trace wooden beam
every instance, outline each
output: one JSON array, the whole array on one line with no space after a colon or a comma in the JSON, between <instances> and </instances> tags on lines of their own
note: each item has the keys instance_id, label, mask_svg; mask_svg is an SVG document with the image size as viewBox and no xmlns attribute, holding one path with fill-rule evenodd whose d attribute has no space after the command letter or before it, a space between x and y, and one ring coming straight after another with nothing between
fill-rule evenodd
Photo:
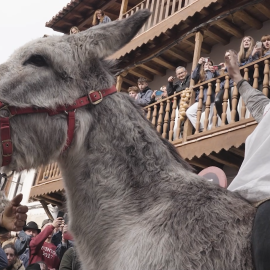
<instances>
[{"instance_id":1,"label":"wooden beam","mask_svg":"<svg viewBox=\"0 0 270 270\"><path fill-rule=\"evenodd\" d=\"M153 75L152 75L141 68L137 67L136 68L130 69L129 72L130 73L138 77L145 77L148 81L152 81L153 79Z\"/></svg>"},{"instance_id":2,"label":"wooden beam","mask_svg":"<svg viewBox=\"0 0 270 270\"><path fill-rule=\"evenodd\" d=\"M210 46L207 44L203 43L201 46L201 51L207 54L210 54L211 52L211 46ZM191 40L187 39L185 40L183 40L183 42L193 47L195 47L195 45Z\"/></svg>"},{"instance_id":3,"label":"wooden beam","mask_svg":"<svg viewBox=\"0 0 270 270\"><path fill-rule=\"evenodd\" d=\"M128 77L123 77L123 82L125 82L132 86L136 86L137 85L137 81L133 81L127 78Z\"/></svg>"},{"instance_id":4,"label":"wooden beam","mask_svg":"<svg viewBox=\"0 0 270 270\"><path fill-rule=\"evenodd\" d=\"M270 9L266 4L260 3L258 5L257 3L254 7L261 13L265 16L270 19Z\"/></svg>"},{"instance_id":5,"label":"wooden beam","mask_svg":"<svg viewBox=\"0 0 270 270\"><path fill-rule=\"evenodd\" d=\"M244 150L234 147L233 147L229 149L229 153L230 152L236 155L242 157L240 158L244 158L245 152Z\"/></svg>"},{"instance_id":6,"label":"wooden beam","mask_svg":"<svg viewBox=\"0 0 270 270\"><path fill-rule=\"evenodd\" d=\"M176 58L181 60L187 63L188 63L192 62L192 56L189 54L181 51L175 47L167 51L168 53Z\"/></svg>"},{"instance_id":7,"label":"wooden beam","mask_svg":"<svg viewBox=\"0 0 270 270\"><path fill-rule=\"evenodd\" d=\"M46 202L44 200L40 200L40 202L46 213L49 219L51 219L53 222L54 219L48 207Z\"/></svg>"},{"instance_id":8,"label":"wooden beam","mask_svg":"<svg viewBox=\"0 0 270 270\"><path fill-rule=\"evenodd\" d=\"M241 11L236 12L235 16L241 20L245 23L253 28L257 29L261 29L263 25L263 23L252 16L245 11L243 10L239 10Z\"/></svg>"},{"instance_id":9,"label":"wooden beam","mask_svg":"<svg viewBox=\"0 0 270 270\"><path fill-rule=\"evenodd\" d=\"M117 92L120 92L121 90L123 79L124 78L120 75L118 76L117 77L117 81L116 86Z\"/></svg>"},{"instance_id":10,"label":"wooden beam","mask_svg":"<svg viewBox=\"0 0 270 270\"><path fill-rule=\"evenodd\" d=\"M151 60L163 66L168 69L175 70L176 66L170 63L162 57L160 56L155 58L154 58Z\"/></svg>"},{"instance_id":11,"label":"wooden beam","mask_svg":"<svg viewBox=\"0 0 270 270\"><path fill-rule=\"evenodd\" d=\"M63 203L62 202L60 203L52 199L43 197L43 195L42 195L35 197L35 198L40 201L41 200L43 200L49 203L54 205L58 205L62 206Z\"/></svg>"},{"instance_id":12,"label":"wooden beam","mask_svg":"<svg viewBox=\"0 0 270 270\"><path fill-rule=\"evenodd\" d=\"M194 159L193 157L191 161L187 160L188 163L190 164L198 167L204 169L211 166L221 167L221 164L208 158L204 157L199 157L201 158L194 157Z\"/></svg>"},{"instance_id":13,"label":"wooden beam","mask_svg":"<svg viewBox=\"0 0 270 270\"><path fill-rule=\"evenodd\" d=\"M243 159L238 156L235 155L231 153L224 150L221 150L219 153L219 154L213 152L207 156L215 161L225 165L239 169L242 163Z\"/></svg>"},{"instance_id":14,"label":"wooden beam","mask_svg":"<svg viewBox=\"0 0 270 270\"><path fill-rule=\"evenodd\" d=\"M152 63L149 62L147 63L139 65L144 69L154 74L162 77L166 75L166 70L163 68L159 67L156 65Z\"/></svg>"},{"instance_id":15,"label":"wooden beam","mask_svg":"<svg viewBox=\"0 0 270 270\"><path fill-rule=\"evenodd\" d=\"M223 20L217 21L216 20L216 25L217 25L224 30L228 32L238 38L242 38L244 35L244 31L237 26L230 22L224 19Z\"/></svg>"},{"instance_id":16,"label":"wooden beam","mask_svg":"<svg viewBox=\"0 0 270 270\"><path fill-rule=\"evenodd\" d=\"M60 199L53 196L47 195L49 194L45 194L41 196L45 198L46 198L59 203L62 204L63 202L64 201Z\"/></svg>"},{"instance_id":17,"label":"wooden beam","mask_svg":"<svg viewBox=\"0 0 270 270\"><path fill-rule=\"evenodd\" d=\"M123 14L127 12L128 4L128 0L122 0L122 2L119 15L119 19L121 20L123 16Z\"/></svg>"},{"instance_id":18,"label":"wooden beam","mask_svg":"<svg viewBox=\"0 0 270 270\"><path fill-rule=\"evenodd\" d=\"M224 45L228 44L230 41L230 39L226 37L223 36L219 31L212 27L211 27L207 29L206 28L205 33L206 35Z\"/></svg>"}]
</instances>

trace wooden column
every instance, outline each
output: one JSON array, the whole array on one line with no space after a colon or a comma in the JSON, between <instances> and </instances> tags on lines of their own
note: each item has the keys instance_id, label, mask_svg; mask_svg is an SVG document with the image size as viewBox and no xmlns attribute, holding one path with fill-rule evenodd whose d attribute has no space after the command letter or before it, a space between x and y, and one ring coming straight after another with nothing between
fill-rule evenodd
<instances>
[{"instance_id":1,"label":"wooden column","mask_svg":"<svg viewBox=\"0 0 270 270\"><path fill-rule=\"evenodd\" d=\"M121 8L120 9L119 19L120 21L123 17L123 14L127 12L128 4L128 0L122 0Z\"/></svg>"},{"instance_id":2,"label":"wooden column","mask_svg":"<svg viewBox=\"0 0 270 270\"><path fill-rule=\"evenodd\" d=\"M193 57L192 70L194 70L200 58L201 54L201 50L203 39L203 32L200 32L200 31L196 33L195 38L195 42L194 53ZM187 136L191 135L193 127L190 121L187 119L186 123L185 121L183 136L183 142L187 141ZM195 91L192 90L191 92L191 96L189 105L191 106L195 101ZM191 80L190 83L190 90L195 85L194 80Z\"/></svg>"},{"instance_id":3,"label":"wooden column","mask_svg":"<svg viewBox=\"0 0 270 270\"><path fill-rule=\"evenodd\" d=\"M121 92L122 82L123 82L123 78L120 74L118 77L117 75L117 79L116 88L118 92Z\"/></svg>"}]
</instances>

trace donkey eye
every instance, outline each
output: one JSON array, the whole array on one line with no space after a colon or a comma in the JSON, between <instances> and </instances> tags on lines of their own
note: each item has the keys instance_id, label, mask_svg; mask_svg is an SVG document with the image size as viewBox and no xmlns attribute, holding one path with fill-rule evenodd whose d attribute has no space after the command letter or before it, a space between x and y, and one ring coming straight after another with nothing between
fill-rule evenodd
<instances>
[{"instance_id":1,"label":"donkey eye","mask_svg":"<svg viewBox=\"0 0 270 270\"><path fill-rule=\"evenodd\" d=\"M43 57L44 56L38 55L33 55L23 63L23 65L27 65L29 64L34 65L38 67L47 66L47 63Z\"/></svg>"}]
</instances>

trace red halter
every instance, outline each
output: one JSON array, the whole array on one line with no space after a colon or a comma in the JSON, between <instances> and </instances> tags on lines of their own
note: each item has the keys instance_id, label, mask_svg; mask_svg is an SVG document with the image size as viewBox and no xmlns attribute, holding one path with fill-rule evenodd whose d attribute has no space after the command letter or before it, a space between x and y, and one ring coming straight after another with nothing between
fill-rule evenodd
<instances>
[{"instance_id":1,"label":"red halter","mask_svg":"<svg viewBox=\"0 0 270 270\"><path fill-rule=\"evenodd\" d=\"M56 115L62 113L66 113L67 115L68 126L67 135L67 140L66 145L63 151L69 147L73 139L75 127L75 113L76 109L87 105L92 104L96 105L102 101L103 97L118 92L114 85L110 88L97 91L92 91L86 96L84 96L78 99L72 105L62 106L58 106L55 110L50 109L29 107L23 108L19 108L5 104L0 101L0 111L6 111L7 115L3 117L0 116L0 133L2 145L2 166L7 166L11 161L13 148L11 138L10 124L9 119L14 116L23 114L40 113L46 113L50 116Z\"/></svg>"}]
</instances>

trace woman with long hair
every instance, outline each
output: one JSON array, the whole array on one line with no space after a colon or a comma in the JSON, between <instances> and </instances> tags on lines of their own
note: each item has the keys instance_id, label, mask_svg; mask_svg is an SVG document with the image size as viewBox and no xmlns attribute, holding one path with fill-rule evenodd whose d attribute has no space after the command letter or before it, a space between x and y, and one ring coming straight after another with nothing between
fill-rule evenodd
<instances>
[{"instance_id":1,"label":"woman with long hair","mask_svg":"<svg viewBox=\"0 0 270 270\"><path fill-rule=\"evenodd\" d=\"M232 51L237 54L238 62L238 63L240 67L250 63L258 59L257 53L261 50L259 46L255 46L254 47L255 43L254 39L250 36L245 36L242 40L240 46L240 48L238 54L233 50ZM220 90L216 96L215 99L215 104L217 112L220 118L221 118L223 109L222 108L223 98L225 90L224 88L225 84L225 81L223 81L220 86ZM232 111L232 99L231 90L234 85L234 81L230 79L229 84L229 98L230 108ZM254 82L253 81L252 76L253 78L253 72L251 69L250 72L249 76L251 79L250 83ZM236 114L235 121L239 121L239 116L238 111ZM230 57L230 52L228 49L225 54L225 56ZM228 120L226 118L225 124L228 124ZM224 70L227 71L227 69Z\"/></svg>"},{"instance_id":2,"label":"woman with long hair","mask_svg":"<svg viewBox=\"0 0 270 270\"><path fill-rule=\"evenodd\" d=\"M211 79L216 77L220 75L219 74L218 70L215 70L213 66L213 61L208 58L204 58L202 56L199 60L197 65L194 71L192 72L191 77L194 80L195 84L204 82ZM197 113L199 97L199 90L200 92L199 88L196 92L195 102L191 107L190 106L186 112L186 114L189 119L194 127L195 129L196 127L197 117ZM211 96L211 103L209 117L209 128L211 128L212 122L213 110L215 95L215 88L214 84L213 84ZM207 87L207 84L204 88L203 93L203 106L202 111L204 111L207 98L208 85ZM200 131L202 131L204 126L200 125L200 126Z\"/></svg>"},{"instance_id":3,"label":"woman with long hair","mask_svg":"<svg viewBox=\"0 0 270 270\"><path fill-rule=\"evenodd\" d=\"M261 38L262 46L262 57L266 57L266 56L270 55L270 35L266 35Z\"/></svg>"},{"instance_id":4,"label":"woman with long hair","mask_svg":"<svg viewBox=\"0 0 270 270\"><path fill-rule=\"evenodd\" d=\"M111 22L111 20L106 14L105 16L104 10L103 12L100 8L99 10L96 10L94 14L93 19L92 25L94 26L102 23L106 23Z\"/></svg>"},{"instance_id":5,"label":"woman with long hair","mask_svg":"<svg viewBox=\"0 0 270 270\"><path fill-rule=\"evenodd\" d=\"M19 260L17 252L13 244L8 244L4 246L3 249L7 257L8 263L7 269L6 267L5 270L25 270L23 263Z\"/></svg>"},{"instance_id":6,"label":"woman with long hair","mask_svg":"<svg viewBox=\"0 0 270 270\"><path fill-rule=\"evenodd\" d=\"M81 31L77 28L79 27L74 26L70 28L70 34L76 34L80 32Z\"/></svg>"}]
</instances>

